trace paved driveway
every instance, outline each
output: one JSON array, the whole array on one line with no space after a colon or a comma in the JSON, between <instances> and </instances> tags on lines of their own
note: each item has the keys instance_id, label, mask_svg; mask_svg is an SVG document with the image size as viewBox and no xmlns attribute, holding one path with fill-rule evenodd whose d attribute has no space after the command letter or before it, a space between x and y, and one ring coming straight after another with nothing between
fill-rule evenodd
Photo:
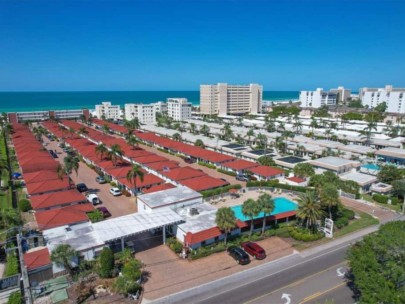
<instances>
[{"instance_id":1,"label":"paved driveway","mask_svg":"<svg viewBox=\"0 0 405 304\"><path fill-rule=\"evenodd\" d=\"M102 204L95 207L105 206L109 210L112 215L112 217L116 217L133 213L137 212L137 208L134 197L129 198L122 195L115 197L110 194L108 190L112 187L108 183L104 184L98 184L95 180L97 173L93 170L89 168L86 164L81 162L79 167L78 174L74 172L70 175L71 178L75 184L81 183L85 183L88 188L92 190L92 192L96 193L102 202ZM44 136L44 142L48 142L47 149L57 150L58 154L59 158L58 157L59 162L63 164L63 158L67 155L57 145L56 141L51 142L46 138Z\"/></svg>"},{"instance_id":2,"label":"paved driveway","mask_svg":"<svg viewBox=\"0 0 405 304\"><path fill-rule=\"evenodd\" d=\"M217 253L210 256L193 261L182 260L165 245L162 245L152 249L137 253L136 258L140 260L145 264L145 269L149 274L145 287L144 300L151 300L155 299L215 280L246 269L254 267L293 253L292 247L285 241L277 237L273 237L263 241L257 242L266 250L267 258L261 261L253 260L250 264L242 266L237 264L235 260L229 256L226 252Z\"/></svg>"}]
</instances>

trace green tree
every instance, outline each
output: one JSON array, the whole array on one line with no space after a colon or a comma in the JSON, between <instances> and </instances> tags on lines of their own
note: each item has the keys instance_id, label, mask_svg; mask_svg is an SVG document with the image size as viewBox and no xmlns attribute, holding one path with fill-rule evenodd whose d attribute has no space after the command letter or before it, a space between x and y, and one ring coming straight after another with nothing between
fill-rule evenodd
<instances>
[{"instance_id":1,"label":"green tree","mask_svg":"<svg viewBox=\"0 0 405 304\"><path fill-rule=\"evenodd\" d=\"M133 164L131 168L128 172L126 176L126 178L134 187L135 200L136 199L137 199L137 181L138 177L141 182L145 181L144 180L144 172L141 166L136 164Z\"/></svg>"},{"instance_id":2,"label":"green tree","mask_svg":"<svg viewBox=\"0 0 405 304\"><path fill-rule=\"evenodd\" d=\"M264 234L266 223L266 219L268 214L269 216L273 211L275 207L275 203L270 194L265 193L261 195L260 195L257 201L260 207L260 211L263 212L264 216L263 217L262 234Z\"/></svg>"},{"instance_id":3,"label":"green tree","mask_svg":"<svg viewBox=\"0 0 405 304\"><path fill-rule=\"evenodd\" d=\"M324 216L324 212L316 194L316 192L312 191L308 191L300 195L297 201L299 205L296 216L305 224L307 231L310 227L315 232L317 221L322 219Z\"/></svg>"},{"instance_id":4,"label":"green tree","mask_svg":"<svg viewBox=\"0 0 405 304\"><path fill-rule=\"evenodd\" d=\"M58 266L63 267L67 270L70 275L73 275L73 269L71 265L71 263L74 259L78 258L78 254L70 245L66 244L60 244L53 250L51 254L51 258L52 262L56 263Z\"/></svg>"},{"instance_id":5,"label":"green tree","mask_svg":"<svg viewBox=\"0 0 405 304\"><path fill-rule=\"evenodd\" d=\"M64 158L64 166L67 172L70 173L73 171L77 172L76 173L77 176L80 165L80 161L78 157L76 156L68 156Z\"/></svg>"},{"instance_id":6,"label":"green tree","mask_svg":"<svg viewBox=\"0 0 405 304\"><path fill-rule=\"evenodd\" d=\"M373 129L375 132L377 129L377 123L375 121L371 121L367 123L367 125L360 133L366 137L367 141L366 140L367 145L370 145L371 141L371 137L373 133Z\"/></svg>"},{"instance_id":7,"label":"green tree","mask_svg":"<svg viewBox=\"0 0 405 304\"><path fill-rule=\"evenodd\" d=\"M337 206L339 202L339 196L338 191L335 185L330 183L325 183L320 189L320 200L322 204L326 207L327 207L329 214L329 218L332 219L332 207Z\"/></svg>"},{"instance_id":8,"label":"green tree","mask_svg":"<svg viewBox=\"0 0 405 304\"><path fill-rule=\"evenodd\" d=\"M253 129L249 129L246 134L246 136L248 139L248 143L252 142L251 141L251 138L255 136L254 130Z\"/></svg>"},{"instance_id":9,"label":"green tree","mask_svg":"<svg viewBox=\"0 0 405 304\"><path fill-rule=\"evenodd\" d=\"M172 138L174 139L172 140L178 141L182 141L182 137L179 133L175 133L176 134L173 134Z\"/></svg>"},{"instance_id":10,"label":"green tree","mask_svg":"<svg viewBox=\"0 0 405 304\"><path fill-rule=\"evenodd\" d=\"M402 171L395 166L393 165L384 165L386 166L382 166L382 167L378 173L377 178L378 176L379 181L385 183L390 183L390 185L393 181L401 179L403 176Z\"/></svg>"},{"instance_id":11,"label":"green tree","mask_svg":"<svg viewBox=\"0 0 405 304\"><path fill-rule=\"evenodd\" d=\"M141 276L141 269L142 265L139 261L135 259L131 259L125 263L122 269L122 275L117 278L114 285L115 290L122 294L126 295L131 294L136 294L136 292L141 290L141 286L136 282Z\"/></svg>"},{"instance_id":12,"label":"green tree","mask_svg":"<svg viewBox=\"0 0 405 304\"><path fill-rule=\"evenodd\" d=\"M124 155L124 153L122 150L121 146L118 144L113 144L108 152L108 156L111 160L112 162L115 167L119 159L122 159Z\"/></svg>"},{"instance_id":13,"label":"green tree","mask_svg":"<svg viewBox=\"0 0 405 304\"><path fill-rule=\"evenodd\" d=\"M139 142L138 138L133 135L130 135L127 139L127 143L133 148L131 149L135 149L135 147L138 147L139 143Z\"/></svg>"},{"instance_id":14,"label":"green tree","mask_svg":"<svg viewBox=\"0 0 405 304\"><path fill-rule=\"evenodd\" d=\"M356 287L360 292L360 296L359 303L380 303L399 304L405 303L405 236L405 222L401 221L396 221L382 225L376 233L366 236L360 241L353 245L348 252L348 257L351 276Z\"/></svg>"},{"instance_id":15,"label":"green tree","mask_svg":"<svg viewBox=\"0 0 405 304\"><path fill-rule=\"evenodd\" d=\"M15 291L11 293L7 301L7 304L21 304L23 303L23 299L20 291Z\"/></svg>"},{"instance_id":16,"label":"green tree","mask_svg":"<svg viewBox=\"0 0 405 304\"><path fill-rule=\"evenodd\" d=\"M402 213L404 213L405 215L405 180L403 179L399 180L396 180L392 182L393 192L394 195L400 196L403 200Z\"/></svg>"},{"instance_id":17,"label":"green tree","mask_svg":"<svg viewBox=\"0 0 405 304\"><path fill-rule=\"evenodd\" d=\"M197 128L195 123L190 123L189 130L192 134L196 133L197 129Z\"/></svg>"},{"instance_id":18,"label":"green tree","mask_svg":"<svg viewBox=\"0 0 405 304\"><path fill-rule=\"evenodd\" d=\"M198 139L196 140L194 145L198 147L205 148L205 144L204 143L201 139Z\"/></svg>"},{"instance_id":19,"label":"green tree","mask_svg":"<svg viewBox=\"0 0 405 304\"><path fill-rule=\"evenodd\" d=\"M249 200L244 201L242 207L242 214L250 219L250 227L249 238L252 234L254 225L254 217L258 216L260 212L260 206L258 202L252 199L247 199Z\"/></svg>"},{"instance_id":20,"label":"green tree","mask_svg":"<svg viewBox=\"0 0 405 304\"><path fill-rule=\"evenodd\" d=\"M373 109L378 112L383 113L387 110L388 107L387 102L383 102L379 104Z\"/></svg>"},{"instance_id":21,"label":"green tree","mask_svg":"<svg viewBox=\"0 0 405 304\"><path fill-rule=\"evenodd\" d=\"M100 156L100 160L102 160L105 155L108 155L108 151L109 151L105 144L99 143L101 144L98 144L95 148L95 154Z\"/></svg>"},{"instance_id":22,"label":"green tree","mask_svg":"<svg viewBox=\"0 0 405 304\"><path fill-rule=\"evenodd\" d=\"M105 134L109 134L110 133L110 129L108 125L109 124L103 124L102 129L103 133Z\"/></svg>"},{"instance_id":23,"label":"green tree","mask_svg":"<svg viewBox=\"0 0 405 304\"><path fill-rule=\"evenodd\" d=\"M89 132L86 127L80 127L78 131L78 134L87 135Z\"/></svg>"},{"instance_id":24,"label":"green tree","mask_svg":"<svg viewBox=\"0 0 405 304\"><path fill-rule=\"evenodd\" d=\"M200 127L200 132L204 135L208 137L210 133L210 128L206 125L205 124Z\"/></svg>"},{"instance_id":25,"label":"green tree","mask_svg":"<svg viewBox=\"0 0 405 304\"><path fill-rule=\"evenodd\" d=\"M124 123L124 125L127 129L129 131L127 132L132 134L134 130L135 130L140 128L140 124L138 118L136 117L132 118L134 119L129 120L125 120Z\"/></svg>"},{"instance_id":26,"label":"green tree","mask_svg":"<svg viewBox=\"0 0 405 304\"><path fill-rule=\"evenodd\" d=\"M96 210L87 213L87 215L88 217L91 222L94 223L102 221L104 219L104 215L103 214L100 210L96 209Z\"/></svg>"},{"instance_id":27,"label":"green tree","mask_svg":"<svg viewBox=\"0 0 405 304\"><path fill-rule=\"evenodd\" d=\"M294 171L294 175L297 176L304 178L308 177L312 177L315 173L313 166L308 163L300 163L296 165L295 164L293 171Z\"/></svg>"},{"instance_id":28,"label":"green tree","mask_svg":"<svg viewBox=\"0 0 405 304\"><path fill-rule=\"evenodd\" d=\"M114 256L114 255L111 249L107 247L104 247L100 254L99 261L98 273L101 278L108 278L112 277L113 270L115 265Z\"/></svg>"},{"instance_id":29,"label":"green tree","mask_svg":"<svg viewBox=\"0 0 405 304\"><path fill-rule=\"evenodd\" d=\"M236 227L236 218L233 210L229 207L222 207L218 209L216 213L215 222L218 227L221 231L224 231L225 238L224 239L225 245L227 242L227 237L230 232Z\"/></svg>"},{"instance_id":30,"label":"green tree","mask_svg":"<svg viewBox=\"0 0 405 304\"><path fill-rule=\"evenodd\" d=\"M267 166L275 166L276 164L272 157L268 155L264 155L266 156L262 156L257 159L257 162L262 165Z\"/></svg>"}]
</instances>

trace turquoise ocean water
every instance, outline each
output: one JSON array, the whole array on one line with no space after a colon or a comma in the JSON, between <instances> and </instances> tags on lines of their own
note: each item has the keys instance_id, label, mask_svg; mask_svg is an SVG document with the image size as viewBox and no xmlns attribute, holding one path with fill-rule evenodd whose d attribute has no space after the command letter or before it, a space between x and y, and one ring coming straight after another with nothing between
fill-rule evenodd
<instances>
[{"instance_id":1,"label":"turquoise ocean water","mask_svg":"<svg viewBox=\"0 0 405 304\"><path fill-rule=\"evenodd\" d=\"M199 105L199 91L94 91L88 92L0 92L0 112L8 112L29 111L40 110L73 109L86 108L93 110L96 104L100 104L103 101L110 101L114 104L119 104L123 107L125 103L152 103L158 101L164 101L170 97L182 97L187 98L194 105ZM263 94L263 100L270 100L274 101L298 99L299 91L265 91Z\"/></svg>"}]
</instances>

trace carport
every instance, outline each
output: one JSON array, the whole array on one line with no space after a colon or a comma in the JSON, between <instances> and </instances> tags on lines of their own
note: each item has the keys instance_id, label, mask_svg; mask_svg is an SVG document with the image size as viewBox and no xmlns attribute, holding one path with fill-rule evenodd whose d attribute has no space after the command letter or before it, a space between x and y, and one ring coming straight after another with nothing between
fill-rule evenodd
<instances>
[{"instance_id":1,"label":"carport","mask_svg":"<svg viewBox=\"0 0 405 304\"><path fill-rule=\"evenodd\" d=\"M169 208L146 213L136 213L115 218L95 223L92 225L94 230L102 241L106 242L112 242L117 240L121 240L121 249L124 250L125 246L125 239L132 236L156 229L162 228L163 234L163 243L166 244L166 227L171 225L180 223L184 221L182 217L172 210Z\"/></svg>"}]
</instances>

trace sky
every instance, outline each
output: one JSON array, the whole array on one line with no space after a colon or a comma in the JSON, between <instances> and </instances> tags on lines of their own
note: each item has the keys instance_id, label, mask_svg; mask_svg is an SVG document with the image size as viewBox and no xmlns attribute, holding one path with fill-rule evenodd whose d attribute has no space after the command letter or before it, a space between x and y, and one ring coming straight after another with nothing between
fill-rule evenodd
<instances>
[{"instance_id":1,"label":"sky","mask_svg":"<svg viewBox=\"0 0 405 304\"><path fill-rule=\"evenodd\" d=\"M199 90L199 85L226 82L232 84L258 83L263 85L265 91L280 90L312 90L320 87L327 89L342 85L356 91L361 87L381 87L387 84L405 87L405 1L399 0L384 1L370 0L280 0L276 1L254 0L159 1L155 0L133 1L116 1L0 0L0 91L71 91L146 90Z\"/></svg>"}]
</instances>

